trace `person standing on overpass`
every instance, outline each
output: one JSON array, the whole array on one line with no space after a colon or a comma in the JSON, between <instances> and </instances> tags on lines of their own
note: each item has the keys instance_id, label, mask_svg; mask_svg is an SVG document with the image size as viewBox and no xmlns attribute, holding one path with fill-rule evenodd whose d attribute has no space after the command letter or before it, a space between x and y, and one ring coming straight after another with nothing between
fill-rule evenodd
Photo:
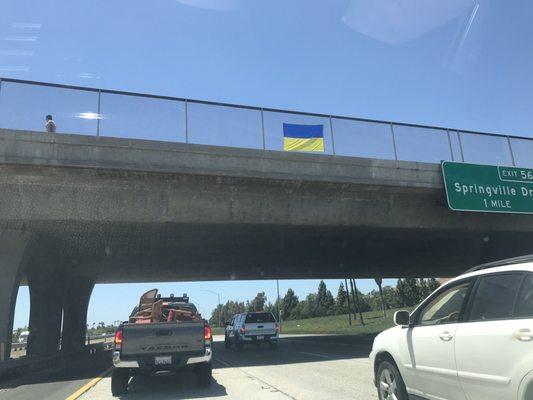
<instances>
[{"instance_id":1,"label":"person standing on overpass","mask_svg":"<svg viewBox=\"0 0 533 400\"><path fill-rule=\"evenodd\" d=\"M51 133L55 133L56 131L56 125L51 114L50 116L50 114L46 116L46 122L45 126L46 132Z\"/></svg>"}]
</instances>

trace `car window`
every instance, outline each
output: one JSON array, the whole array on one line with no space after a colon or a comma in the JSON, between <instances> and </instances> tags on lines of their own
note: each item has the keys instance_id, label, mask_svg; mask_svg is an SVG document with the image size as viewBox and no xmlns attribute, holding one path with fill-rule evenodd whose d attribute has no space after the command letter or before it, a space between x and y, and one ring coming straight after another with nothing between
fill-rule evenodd
<instances>
[{"instance_id":1,"label":"car window","mask_svg":"<svg viewBox=\"0 0 533 400\"><path fill-rule=\"evenodd\" d=\"M445 291L436 297L423 311L420 318L420 325L427 325L442 324L458 322L462 307L470 286L470 282L467 282L453 287Z\"/></svg>"},{"instance_id":2,"label":"car window","mask_svg":"<svg viewBox=\"0 0 533 400\"><path fill-rule=\"evenodd\" d=\"M499 319L512 318L516 296L522 282L524 274L499 274L497 275L487 276L480 278L479 284L473 299L469 320L474 321L490 320Z\"/></svg>"},{"instance_id":3,"label":"car window","mask_svg":"<svg viewBox=\"0 0 533 400\"><path fill-rule=\"evenodd\" d=\"M271 322L275 322L274 316L270 313L250 313L246 315L246 318L245 323L258 323Z\"/></svg>"},{"instance_id":4,"label":"car window","mask_svg":"<svg viewBox=\"0 0 533 400\"><path fill-rule=\"evenodd\" d=\"M533 317L533 274L528 274L523 283L517 300L515 312L515 317L522 318Z\"/></svg>"}]
</instances>

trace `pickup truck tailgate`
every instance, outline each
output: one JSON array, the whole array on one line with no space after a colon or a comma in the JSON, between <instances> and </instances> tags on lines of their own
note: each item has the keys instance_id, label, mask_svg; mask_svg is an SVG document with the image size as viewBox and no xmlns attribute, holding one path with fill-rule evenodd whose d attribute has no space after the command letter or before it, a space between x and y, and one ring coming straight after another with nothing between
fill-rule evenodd
<instances>
[{"instance_id":1,"label":"pickup truck tailgate","mask_svg":"<svg viewBox=\"0 0 533 400\"><path fill-rule=\"evenodd\" d=\"M181 353L200 352L204 350L204 321L189 321L187 322L169 322L145 324L125 324L123 328L122 355L126 356L131 355L151 355L177 353Z\"/></svg>"},{"instance_id":2,"label":"pickup truck tailgate","mask_svg":"<svg viewBox=\"0 0 533 400\"><path fill-rule=\"evenodd\" d=\"M276 324L271 322L267 322L263 323L246 323L246 334L249 335L275 335L276 333Z\"/></svg>"}]
</instances>

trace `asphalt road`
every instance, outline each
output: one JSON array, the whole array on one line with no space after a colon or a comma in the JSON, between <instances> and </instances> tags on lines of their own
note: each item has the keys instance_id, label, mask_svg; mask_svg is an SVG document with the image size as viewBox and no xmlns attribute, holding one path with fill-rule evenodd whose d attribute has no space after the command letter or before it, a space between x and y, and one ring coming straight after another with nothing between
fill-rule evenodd
<instances>
[{"instance_id":1,"label":"asphalt road","mask_svg":"<svg viewBox=\"0 0 533 400\"><path fill-rule=\"evenodd\" d=\"M52 400L66 399L80 388L90 381L93 377L82 378L69 376L62 372L56 373L55 374L43 376L39 380L31 382L26 382L10 388L4 387L0 389L0 399L4 400L29 400L33 399Z\"/></svg>"},{"instance_id":2,"label":"asphalt road","mask_svg":"<svg viewBox=\"0 0 533 400\"><path fill-rule=\"evenodd\" d=\"M195 388L195 377L191 370L170 376L154 377L134 377L130 382L128 393L123 399L175 400L180 399L249 399L267 400L288 399L309 400L346 399L373 400L377 399L376 391L371 382L371 368L367 357L370 351L370 344L360 343L355 337L333 336L292 336L282 338L277 350L273 351L266 346L259 348L247 347L241 351L224 349L221 337L217 337L214 345L213 382L209 389ZM90 366L79 364L63 370L50 371L6 382L0 385L0 400L57 400L66 399L104 371L110 363L100 362ZM110 377L105 377L79 398L85 400L111 400Z\"/></svg>"},{"instance_id":3,"label":"asphalt road","mask_svg":"<svg viewBox=\"0 0 533 400\"><path fill-rule=\"evenodd\" d=\"M5 381L0 384L0 400L30 400L34 399L43 400L61 400L66 399L109 367L111 358L111 352L106 352L88 359L70 363L66 368L49 370Z\"/></svg>"},{"instance_id":4,"label":"asphalt road","mask_svg":"<svg viewBox=\"0 0 533 400\"><path fill-rule=\"evenodd\" d=\"M161 400L194 399L220 399L251 400L303 399L307 400L348 399L372 400L377 399L376 391L371 382L371 368L367 357L370 351L370 345L357 343L353 337L283 337L277 350L273 351L266 346L259 349L252 347L240 351L224 349L223 342L217 341L214 346L213 383L209 389L199 389L195 387L195 377L191 371L171 376L157 377L134 377L130 382L128 393L124 398L134 400L140 399ZM110 378L106 377L80 398L86 400L111 400Z\"/></svg>"}]
</instances>

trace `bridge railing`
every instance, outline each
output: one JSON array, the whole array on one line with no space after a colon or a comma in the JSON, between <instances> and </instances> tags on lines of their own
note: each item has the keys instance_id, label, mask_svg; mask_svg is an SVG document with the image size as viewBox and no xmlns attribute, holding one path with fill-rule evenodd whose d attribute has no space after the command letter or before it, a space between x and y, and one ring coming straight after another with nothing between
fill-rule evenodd
<instances>
[{"instance_id":1,"label":"bridge railing","mask_svg":"<svg viewBox=\"0 0 533 400\"><path fill-rule=\"evenodd\" d=\"M283 151L283 123L319 124L324 126L325 154L437 163L444 160L533 167L533 138L467 131L441 127L434 127L400 123L245 106L178 98L9 79L0 79L0 128L43 131L47 114L52 114L56 123L58 133L68 133L225 146Z\"/></svg>"}]
</instances>

